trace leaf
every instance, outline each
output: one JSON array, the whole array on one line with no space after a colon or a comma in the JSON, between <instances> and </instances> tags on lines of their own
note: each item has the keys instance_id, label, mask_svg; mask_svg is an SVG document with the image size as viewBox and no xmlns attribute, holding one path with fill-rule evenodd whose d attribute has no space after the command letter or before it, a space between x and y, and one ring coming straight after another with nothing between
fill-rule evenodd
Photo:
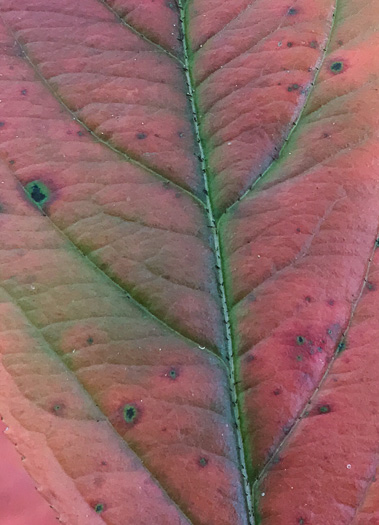
<instances>
[{"instance_id":1,"label":"leaf","mask_svg":"<svg viewBox=\"0 0 379 525\"><path fill-rule=\"evenodd\" d=\"M0 412L32 478L64 524L190 525L368 524L377 518L378 410L376 315L378 213L377 6L368 0L298 0L290 4L283 0L107 0L22 0L0 0L1 103L0 122L0 352Z\"/></svg>"}]
</instances>

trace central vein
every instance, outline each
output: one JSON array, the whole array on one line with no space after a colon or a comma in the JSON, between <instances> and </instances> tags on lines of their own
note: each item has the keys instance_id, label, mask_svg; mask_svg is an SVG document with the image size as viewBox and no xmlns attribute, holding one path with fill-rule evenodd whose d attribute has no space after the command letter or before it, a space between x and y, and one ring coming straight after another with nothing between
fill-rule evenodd
<instances>
[{"instance_id":1,"label":"central vein","mask_svg":"<svg viewBox=\"0 0 379 525\"><path fill-rule=\"evenodd\" d=\"M254 525L254 521L252 499L252 490L248 479L241 427L241 417L236 386L237 381L230 318L226 297L224 277L223 261L221 255L219 232L215 218L214 210L209 185L209 180L202 139L200 134L198 112L194 96L194 91L189 62L189 48L185 23L185 13L182 0L177 0L177 5L179 9L179 16L183 41L184 68L188 89L188 93L193 115L193 123L200 154L201 167L204 179L204 184L206 199L206 207L210 229L213 234L213 245L216 262L216 275L218 282L220 293L223 317L225 328L225 337L226 343L223 357L227 364L229 379L229 387L233 409L236 428L236 433L239 464L243 482L248 520L249 525Z\"/></svg>"}]
</instances>

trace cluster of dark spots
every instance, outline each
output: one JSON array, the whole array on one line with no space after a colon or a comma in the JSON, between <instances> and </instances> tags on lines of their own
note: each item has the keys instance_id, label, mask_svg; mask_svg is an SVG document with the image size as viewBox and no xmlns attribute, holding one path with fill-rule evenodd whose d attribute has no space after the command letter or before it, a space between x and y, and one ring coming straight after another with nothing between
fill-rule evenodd
<instances>
[{"instance_id":1,"label":"cluster of dark spots","mask_svg":"<svg viewBox=\"0 0 379 525\"><path fill-rule=\"evenodd\" d=\"M314 49L317 48L318 44L318 42L314 40L312 40L309 44L310 47Z\"/></svg>"},{"instance_id":2,"label":"cluster of dark spots","mask_svg":"<svg viewBox=\"0 0 379 525\"><path fill-rule=\"evenodd\" d=\"M286 89L290 92L298 90L300 87L300 85L296 83L295 83L291 85Z\"/></svg>"},{"instance_id":3,"label":"cluster of dark spots","mask_svg":"<svg viewBox=\"0 0 379 525\"><path fill-rule=\"evenodd\" d=\"M143 132L140 132L136 134L136 136L138 140L142 140L147 138L147 134Z\"/></svg>"},{"instance_id":4,"label":"cluster of dark spots","mask_svg":"<svg viewBox=\"0 0 379 525\"><path fill-rule=\"evenodd\" d=\"M91 336L90 335L87 339L87 343L90 345L92 345L94 341L93 337Z\"/></svg>"},{"instance_id":5,"label":"cluster of dark spots","mask_svg":"<svg viewBox=\"0 0 379 525\"><path fill-rule=\"evenodd\" d=\"M207 466L209 461L208 460L208 459L204 457L200 457L198 461L198 464L203 468Z\"/></svg>"},{"instance_id":6,"label":"cluster of dark spots","mask_svg":"<svg viewBox=\"0 0 379 525\"><path fill-rule=\"evenodd\" d=\"M22 95L25 96L27 95L27 90L26 89L22 89L21 92Z\"/></svg>"},{"instance_id":7,"label":"cluster of dark spots","mask_svg":"<svg viewBox=\"0 0 379 525\"><path fill-rule=\"evenodd\" d=\"M342 72L344 68L344 66L343 62L339 61L338 61L331 63L330 69L334 74L338 74Z\"/></svg>"},{"instance_id":8,"label":"cluster of dark spots","mask_svg":"<svg viewBox=\"0 0 379 525\"><path fill-rule=\"evenodd\" d=\"M291 7L290 9L289 7L287 14L291 16L296 15L298 12L296 8Z\"/></svg>"},{"instance_id":9,"label":"cluster of dark spots","mask_svg":"<svg viewBox=\"0 0 379 525\"><path fill-rule=\"evenodd\" d=\"M273 392L274 395L277 396L281 394L281 390L280 388L276 388Z\"/></svg>"},{"instance_id":10,"label":"cluster of dark spots","mask_svg":"<svg viewBox=\"0 0 379 525\"><path fill-rule=\"evenodd\" d=\"M125 404L123 408L123 417L126 423L130 424L134 424L138 421L139 412L137 408L134 404Z\"/></svg>"},{"instance_id":11,"label":"cluster of dark spots","mask_svg":"<svg viewBox=\"0 0 379 525\"><path fill-rule=\"evenodd\" d=\"M46 186L40 181L34 181L29 183L24 187L29 196L36 204L40 206L44 204L49 198L50 192Z\"/></svg>"},{"instance_id":12,"label":"cluster of dark spots","mask_svg":"<svg viewBox=\"0 0 379 525\"><path fill-rule=\"evenodd\" d=\"M329 404L326 404L318 406L317 410L319 414L326 414L330 412L331 412L331 408Z\"/></svg>"},{"instance_id":13,"label":"cluster of dark spots","mask_svg":"<svg viewBox=\"0 0 379 525\"><path fill-rule=\"evenodd\" d=\"M99 514L101 513L105 510L105 506L104 503L96 503L94 507L95 512Z\"/></svg>"}]
</instances>

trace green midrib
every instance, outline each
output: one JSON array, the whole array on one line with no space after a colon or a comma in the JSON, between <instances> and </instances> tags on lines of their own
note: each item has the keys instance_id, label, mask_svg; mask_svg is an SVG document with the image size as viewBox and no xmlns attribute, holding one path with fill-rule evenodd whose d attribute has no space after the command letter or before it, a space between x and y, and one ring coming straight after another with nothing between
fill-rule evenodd
<instances>
[{"instance_id":1,"label":"green midrib","mask_svg":"<svg viewBox=\"0 0 379 525\"><path fill-rule=\"evenodd\" d=\"M216 276L220 292L221 305L225 330L225 348L222 353L228 371L229 387L236 431L237 449L241 479L243 485L246 508L247 521L249 525L255 525L252 497L252 488L248 479L245 446L242 433L241 411L236 387L237 377L235 358L236 353L234 347L224 279L224 264L221 252L221 242L210 190L208 168L204 152L204 144L199 127L199 113L197 108L189 58L189 46L186 27L186 15L182 0L177 0L183 43L184 68L188 89L188 94L191 105L193 120L193 125L199 149L199 156L204 182L206 201L206 211L212 237L214 253L216 261Z\"/></svg>"}]
</instances>

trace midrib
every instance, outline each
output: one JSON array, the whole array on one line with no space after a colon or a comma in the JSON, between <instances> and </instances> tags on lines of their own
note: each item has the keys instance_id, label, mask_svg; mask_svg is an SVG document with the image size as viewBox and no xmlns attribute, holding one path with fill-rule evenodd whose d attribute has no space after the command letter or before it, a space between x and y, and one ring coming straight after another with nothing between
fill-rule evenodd
<instances>
[{"instance_id":1,"label":"midrib","mask_svg":"<svg viewBox=\"0 0 379 525\"><path fill-rule=\"evenodd\" d=\"M224 325L225 341L225 348L221 349L228 373L229 387L236 431L237 449L241 478L243 484L246 507L247 521L249 525L254 525L254 518L252 496L252 488L248 479L246 463L245 446L242 435L241 422L241 413L236 386L237 378L235 362L235 355L232 336L230 318L224 281L224 266L221 254L220 239L218 225L215 216L209 182L208 168L205 157L203 142L199 126L199 115L196 103L189 58L189 46L187 36L185 16L186 15L182 0L176 0L179 11L184 61L184 73L187 81L188 93L192 111L193 125L200 154L199 158L204 181L206 212L212 237L213 246L216 262L215 270L218 283Z\"/></svg>"}]
</instances>

